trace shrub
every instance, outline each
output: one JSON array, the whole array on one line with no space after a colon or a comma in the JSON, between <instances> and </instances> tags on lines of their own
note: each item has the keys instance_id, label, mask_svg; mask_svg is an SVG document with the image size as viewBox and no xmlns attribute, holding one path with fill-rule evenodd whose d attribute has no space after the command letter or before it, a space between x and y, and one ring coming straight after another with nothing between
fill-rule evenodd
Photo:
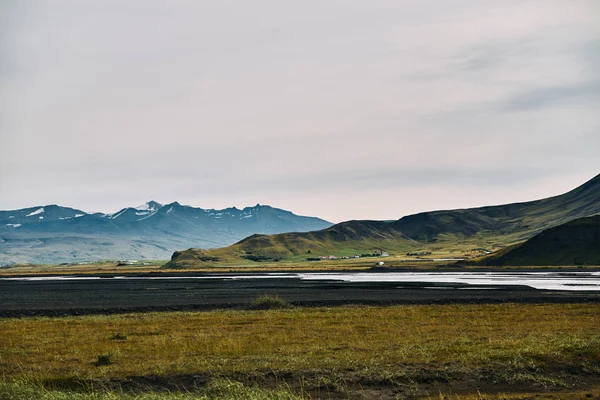
<instances>
[{"instance_id":1,"label":"shrub","mask_svg":"<svg viewBox=\"0 0 600 400\"><path fill-rule=\"evenodd\" d=\"M127 340L128 337L125 335L120 333L116 333L109 338L110 340L123 341Z\"/></svg>"},{"instance_id":2,"label":"shrub","mask_svg":"<svg viewBox=\"0 0 600 400\"><path fill-rule=\"evenodd\" d=\"M97 356L97 360L94 364L97 366L103 366L110 365L113 363L112 359L112 355L111 353L108 353L100 355Z\"/></svg>"},{"instance_id":3,"label":"shrub","mask_svg":"<svg viewBox=\"0 0 600 400\"><path fill-rule=\"evenodd\" d=\"M281 257L266 255L245 255L241 257L255 262L274 261L276 262L281 260Z\"/></svg>"},{"instance_id":4,"label":"shrub","mask_svg":"<svg viewBox=\"0 0 600 400\"><path fill-rule=\"evenodd\" d=\"M282 299L276 295L264 295L259 297L253 301L249 308L253 310L261 310L282 309L291 308L292 306L290 303Z\"/></svg>"},{"instance_id":5,"label":"shrub","mask_svg":"<svg viewBox=\"0 0 600 400\"><path fill-rule=\"evenodd\" d=\"M195 257L200 261L205 262L218 262L219 260L220 259L216 257L204 256L199 255Z\"/></svg>"}]
</instances>

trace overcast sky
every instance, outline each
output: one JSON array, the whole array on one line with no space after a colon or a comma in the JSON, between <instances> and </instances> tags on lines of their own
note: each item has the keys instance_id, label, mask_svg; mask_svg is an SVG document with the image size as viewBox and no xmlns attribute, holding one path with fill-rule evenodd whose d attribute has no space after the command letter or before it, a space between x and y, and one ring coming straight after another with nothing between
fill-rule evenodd
<instances>
[{"instance_id":1,"label":"overcast sky","mask_svg":"<svg viewBox=\"0 0 600 400\"><path fill-rule=\"evenodd\" d=\"M205 208L267 204L336 222L349 219L395 219L414 212L529 200L565 192L600 173L600 0L413 0L308 0L202 1L102 0L41 1L1 0L0 5L0 210L55 203L90 211L110 212L153 199L164 203L173 201Z\"/></svg>"}]
</instances>

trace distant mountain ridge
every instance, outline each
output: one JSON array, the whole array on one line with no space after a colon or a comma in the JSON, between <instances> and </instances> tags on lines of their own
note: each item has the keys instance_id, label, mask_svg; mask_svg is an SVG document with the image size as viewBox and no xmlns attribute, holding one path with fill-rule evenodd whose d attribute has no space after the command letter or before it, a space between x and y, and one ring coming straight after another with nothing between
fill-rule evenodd
<instances>
[{"instance_id":1,"label":"distant mountain ridge","mask_svg":"<svg viewBox=\"0 0 600 400\"><path fill-rule=\"evenodd\" d=\"M182 205L177 202L163 205L155 201L150 201L140 206L124 208L112 214L88 213L81 210L55 205L48 205L0 212L0 265L21 262L46 263L68 262L107 259L166 259L178 248L196 246L210 248L226 246L255 233L275 233L291 231L309 231L328 227L332 224L319 218L299 216L289 211L258 204L254 207L217 209L205 209Z\"/></svg>"},{"instance_id":2,"label":"distant mountain ridge","mask_svg":"<svg viewBox=\"0 0 600 400\"><path fill-rule=\"evenodd\" d=\"M214 259L227 262L243 259L247 253L258 254L264 259L274 259L294 257L309 252L348 254L382 248L403 252L413 249L467 243L474 247L496 247L525 240L546 229L579 218L600 214L600 174L582 185L564 194L540 200L502 205L463 209L426 212L407 216L395 221L346 221L318 231L302 233L290 233L251 236L227 248L207 251L194 249L175 253L166 268L184 268L214 263Z\"/></svg>"}]
</instances>

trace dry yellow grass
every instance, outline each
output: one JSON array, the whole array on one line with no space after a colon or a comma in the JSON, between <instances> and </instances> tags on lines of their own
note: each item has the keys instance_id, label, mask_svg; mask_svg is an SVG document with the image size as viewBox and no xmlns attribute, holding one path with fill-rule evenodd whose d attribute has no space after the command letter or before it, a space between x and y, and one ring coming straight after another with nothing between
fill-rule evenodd
<instances>
[{"instance_id":1,"label":"dry yellow grass","mask_svg":"<svg viewBox=\"0 0 600 400\"><path fill-rule=\"evenodd\" d=\"M430 269L443 263L440 262L427 262L399 263L397 256L387 258L366 258L359 260L350 259L344 260L325 260L317 262L271 262L263 263L247 262L243 265L220 265L185 269L184 272L208 272L212 273L229 272L269 272L302 270L319 271L346 270L353 270L358 271L367 270L374 266L375 261L384 261L388 264L400 265L406 268L417 268ZM118 266L116 262L99 263L84 265L24 265L0 269L0 276L35 275L58 275L81 274L120 274L153 273L174 274L181 273L182 270L161 269L162 264L156 264L141 266Z\"/></svg>"},{"instance_id":2,"label":"dry yellow grass","mask_svg":"<svg viewBox=\"0 0 600 400\"><path fill-rule=\"evenodd\" d=\"M39 265L35 264L27 265L19 265L8 268L4 268L0 269L0 276L30 275L75 274L99 274L106 273L110 274L117 273L145 273L158 271L165 262L153 262L149 265L131 265L119 266L117 262L100 262L96 263L79 265L63 265L47 264Z\"/></svg>"},{"instance_id":3,"label":"dry yellow grass","mask_svg":"<svg viewBox=\"0 0 600 400\"><path fill-rule=\"evenodd\" d=\"M398 384L417 382L425 376L444 376L449 379L485 374L484 379L507 383L570 387L569 377L564 375L564 370L588 371L592 377L600 375L600 304L547 305L505 304L501 305L463 305L325 308L260 311L222 311L187 313L182 312L53 318L0 319L0 374L5 380L22 379L41 381L71 377L90 378L113 378L144 375L207 374L214 376L236 376L262 374L269 371L280 374L327 376L331 385L343 385L345 374L350 373L366 382L374 381ZM98 355L111 353L114 364L98 368L93 363ZM126 336L126 340L114 340L117 333Z\"/></svg>"},{"instance_id":4,"label":"dry yellow grass","mask_svg":"<svg viewBox=\"0 0 600 400\"><path fill-rule=\"evenodd\" d=\"M182 272L211 273L246 272L317 271L365 271L371 269L377 261L385 261L385 267L391 267L395 269L426 270L435 270L447 266L450 262L434 261L415 261L414 256L412 261L407 261L402 257L397 256L393 257L367 258L359 260L350 259L342 260L325 260L317 262L285 262L255 263L243 265L221 265L199 268L191 268L183 270L171 269L161 269L162 264L156 264L141 266L118 266L116 262L84 265L26 265L0 269L0 277L32 275L68 275L75 274L79 275L92 274L143 274L147 273L178 274ZM548 268L544 266L506 266L501 268L505 270L518 269L530 269L534 270ZM577 269L578 265L554 267L562 269ZM468 265L462 269L475 269L482 268L475 265Z\"/></svg>"}]
</instances>

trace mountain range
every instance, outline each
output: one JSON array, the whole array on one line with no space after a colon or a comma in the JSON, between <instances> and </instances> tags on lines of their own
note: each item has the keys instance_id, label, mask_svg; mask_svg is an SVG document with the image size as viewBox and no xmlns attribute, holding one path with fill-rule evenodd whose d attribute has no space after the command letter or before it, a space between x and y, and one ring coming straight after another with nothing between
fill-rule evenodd
<instances>
[{"instance_id":1,"label":"mountain range","mask_svg":"<svg viewBox=\"0 0 600 400\"><path fill-rule=\"evenodd\" d=\"M73 208L50 205L0 212L0 265L15 263L57 263L115 259L171 259L166 267L182 268L198 266L203 267L218 263L238 263L252 261L298 260L330 254L345 256L376 251L420 252L444 248L472 248L500 250L497 254L506 254L504 248L521 243L547 230L575 220L600 214L600 174L582 185L564 194L540 200L502 205L463 209L425 212L407 216L391 221L354 220L334 225L320 218L299 216L287 211L262 205L240 209L234 207L221 210L197 208L174 203L163 205L151 200L139 207L129 207L112 214L89 213Z\"/></svg>"},{"instance_id":2,"label":"mountain range","mask_svg":"<svg viewBox=\"0 0 600 400\"><path fill-rule=\"evenodd\" d=\"M465 209L425 212L404 217L394 221L348 221L315 231L302 233L288 233L269 235L253 235L231 246L214 250L191 249L175 253L165 268L185 268L210 265L218 262L233 263L249 259L261 261L301 258L306 259L308 253L315 255L335 254L339 256L347 256L358 253L384 249L398 252L425 251L432 249L460 247L467 248L487 248L497 250L516 243L522 242L549 228L563 224L576 219L600 214L600 174L582 185L564 194L540 200L502 205Z\"/></svg>"},{"instance_id":3,"label":"mountain range","mask_svg":"<svg viewBox=\"0 0 600 400\"><path fill-rule=\"evenodd\" d=\"M255 233L267 234L294 231L309 231L328 227L332 224L319 218L299 216L285 210L263 205L238 209L234 207L220 210L198 208L182 205L177 202L163 205L152 200L140 206L125 208L113 214L88 213L81 210L55 205L48 205L8 211L0 211L0 265L15 263L60 263L107 259L168 259L174 251L181 248L198 247L212 248L226 246Z\"/></svg>"}]
</instances>

